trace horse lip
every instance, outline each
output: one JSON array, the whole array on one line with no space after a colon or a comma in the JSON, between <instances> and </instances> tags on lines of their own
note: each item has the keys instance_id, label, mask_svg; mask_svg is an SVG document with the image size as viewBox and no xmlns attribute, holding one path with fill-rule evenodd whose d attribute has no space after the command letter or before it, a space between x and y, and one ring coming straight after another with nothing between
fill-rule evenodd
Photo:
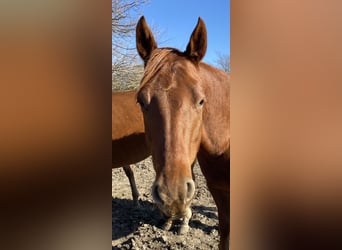
<instances>
[{"instance_id":1,"label":"horse lip","mask_svg":"<svg viewBox=\"0 0 342 250\"><path fill-rule=\"evenodd\" d=\"M162 212L164 219L167 220L172 219L170 220L175 220L183 218L186 216L186 212L182 213L176 213L171 215L167 215L163 212Z\"/></svg>"}]
</instances>

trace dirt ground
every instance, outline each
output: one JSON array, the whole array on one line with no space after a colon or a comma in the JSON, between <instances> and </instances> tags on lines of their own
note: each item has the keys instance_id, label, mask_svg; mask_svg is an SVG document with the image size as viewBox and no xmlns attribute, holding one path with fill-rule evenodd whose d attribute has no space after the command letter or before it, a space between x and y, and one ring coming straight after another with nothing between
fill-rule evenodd
<instances>
[{"instance_id":1,"label":"dirt ground","mask_svg":"<svg viewBox=\"0 0 342 250\"><path fill-rule=\"evenodd\" d=\"M155 175L152 165L151 158L147 159L137 164L134 170L137 186L140 196L139 207L134 207L129 182L122 168L112 169L112 250L121 249L196 249L204 250L217 249L219 240L217 210L213 199L206 186L206 182L197 163L194 168L196 187L194 199L191 206L193 214L189 224L190 228L188 232L184 235L177 235L177 221L170 231L164 231L160 228L162 224L162 218L158 210L153 204L151 192L151 188Z\"/></svg>"}]
</instances>

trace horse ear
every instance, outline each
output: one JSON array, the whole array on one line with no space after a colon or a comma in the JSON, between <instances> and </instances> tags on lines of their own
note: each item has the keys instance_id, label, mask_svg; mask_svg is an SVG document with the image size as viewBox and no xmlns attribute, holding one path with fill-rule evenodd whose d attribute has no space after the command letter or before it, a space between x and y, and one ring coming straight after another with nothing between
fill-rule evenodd
<instances>
[{"instance_id":1,"label":"horse ear","mask_svg":"<svg viewBox=\"0 0 342 250\"><path fill-rule=\"evenodd\" d=\"M145 19L143 15L139 20L136 27L136 47L138 52L140 56L144 61L146 63L149 58L149 57L153 50L157 48L157 44L150 29L147 24Z\"/></svg>"},{"instance_id":2,"label":"horse ear","mask_svg":"<svg viewBox=\"0 0 342 250\"><path fill-rule=\"evenodd\" d=\"M186 56L190 58L193 62L198 63L204 57L207 47L207 33L205 25L202 19L199 16L198 21L198 22L194 30L193 31L188 44L185 52Z\"/></svg>"}]
</instances>

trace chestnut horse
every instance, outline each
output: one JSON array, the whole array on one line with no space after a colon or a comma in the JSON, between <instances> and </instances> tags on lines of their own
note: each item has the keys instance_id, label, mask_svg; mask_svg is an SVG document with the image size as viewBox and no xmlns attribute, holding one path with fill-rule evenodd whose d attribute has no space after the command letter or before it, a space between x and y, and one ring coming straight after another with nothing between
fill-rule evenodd
<instances>
[{"instance_id":1,"label":"chestnut horse","mask_svg":"<svg viewBox=\"0 0 342 250\"><path fill-rule=\"evenodd\" d=\"M124 170L130 182L134 204L137 205L138 203L139 194L136 185L133 170L133 165L129 165L143 160L151 155L149 147L146 143L143 118L140 107L137 103L136 98L136 90L131 91L121 92L113 92L112 95L112 167L116 168L124 166ZM191 210L189 210L186 216L182 217L182 222L178 232L179 234L183 234L187 232L189 228L188 224L191 217ZM163 230L168 230L172 227L173 218L168 218L163 226Z\"/></svg>"},{"instance_id":2,"label":"chestnut horse","mask_svg":"<svg viewBox=\"0 0 342 250\"><path fill-rule=\"evenodd\" d=\"M113 92L112 95L112 167L116 168L123 167L130 183L134 204L138 204L139 193L136 187L133 170L133 165L129 165L141 161L150 156L150 151L146 144L143 119L141 111L139 106L136 102L136 91L128 91L126 92Z\"/></svg>"},{"instance_id":3,"label":"chestnut horse","mask_svg":"<svg viewBox=\"0 0 342 250\"><path fill-rule=\"evenodd\" d=\"M207 34L204 22L199 18L186 49L184 52L171 48L158 48L151 31L147 25L145 19L141 17L136 28L136 44L138 53L145 63L144 75L141 81L137 96L137 100L141 107L144 119L146 137L151 149L153 164L156 171L156 176L153 186L153 197L161 212L167 216L175 218L186 214L194 194L195 185L192 179L191 166L197 157L202 171L206 179L207 185L215 201L218 210L220 237L219 249L229 249L229 215L230 211L229 200L230 172L230 76L224 72L200 61L205 55L207 44Z\"/></svg>"}]
</instances>

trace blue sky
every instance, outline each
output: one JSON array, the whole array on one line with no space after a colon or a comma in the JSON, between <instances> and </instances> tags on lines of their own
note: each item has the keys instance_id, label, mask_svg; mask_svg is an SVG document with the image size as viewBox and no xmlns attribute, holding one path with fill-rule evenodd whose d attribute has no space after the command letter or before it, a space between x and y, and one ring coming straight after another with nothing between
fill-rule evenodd
<instances>
[{"instance_id":1,"label":"blue sky","mask_svg":"<svg viewBox=\"0 0 342 250\"><path fill-rule=\"evenodd\" d=\"M155 26L162 31L161 40L162 38L163 43L157 40L158 46L163 47L165 46L178 48L183 51L185 49L191 34L197 23L198 17L201 17L204 21L206 25L208 34L208 46L206 54L203 60L204 61L211 64L215 64L217 53L227 54L230 55L230 0L160 0L150 0L148 4L143 7L142 13L145 17L148 24L152 26Z\"/></svg>"}]
</instances>

